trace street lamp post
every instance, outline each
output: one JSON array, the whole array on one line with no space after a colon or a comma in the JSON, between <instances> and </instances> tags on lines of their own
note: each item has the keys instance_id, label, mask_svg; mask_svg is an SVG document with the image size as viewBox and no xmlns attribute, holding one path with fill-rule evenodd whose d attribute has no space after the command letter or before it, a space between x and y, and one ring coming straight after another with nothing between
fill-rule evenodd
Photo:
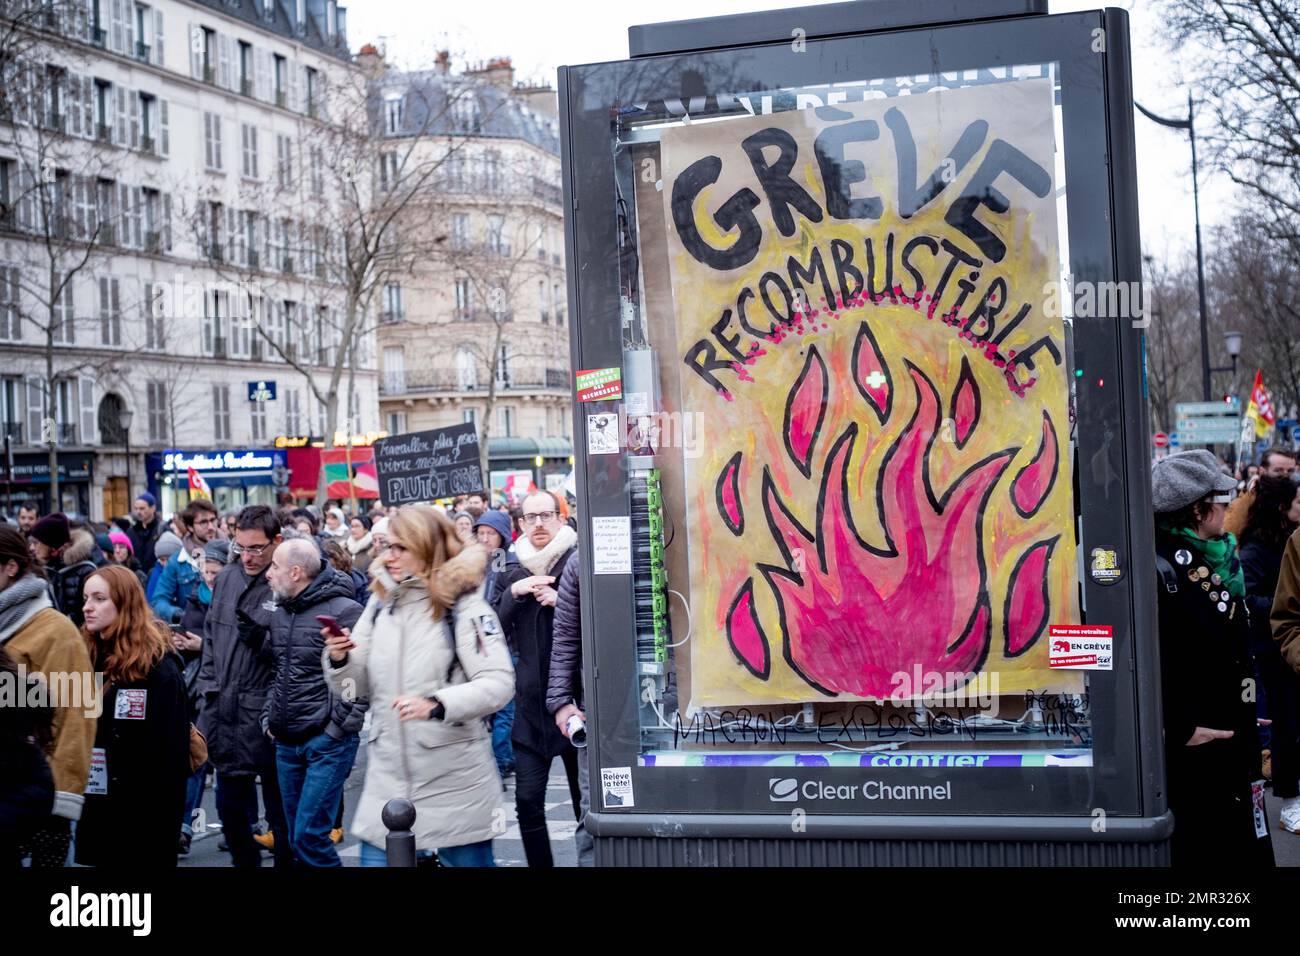
<instances>
[{"instance_id":1,"label":"street lamp post","mask_svg":"<svg viewBox=\"0 0 1300 956\"><path fill-rule=\"evenodd\" d=\"M1240 332L1234 331L1228 331L1223 334L1225 348L1231 360L1231 366L1213 367L1208 370L1212 373L1230 372L1232 376L1232 384L1231 389L1234 393L1236 389L1238 359L1241 352L1244 335Z\"/></svg>"},{"instance_id":2,"label":"street lamp post","mask_svg":"<svg viewBox=\"0 0 1300 956\"><path fill-rule=\"evenodd\" d=\"M127 510L130 513L131 501L131 458L129 433L134 413L129 408L123 407L118 413L118 420L123 432L125 448L126 468Z\"/></svg>"},{"instance_id":3,"label":"street lamp post","mask_svg":"<svg viewBox=\"0 0 1300 956\"><path fill-rule=\"evenodd\" d=\"M1186 120L1175 120L1161 117L1149 111L1134 101L1134 106L1150 120L1171 128L1188 130L1191 148L1191 166L1193 186L1197 264L1202 373L1203 377L1203 400L1209 402L1211 395L1211 370L1209 362L1207 311L1199 205L1198 172L1192 94L1188 92L1188 115Z\"/></svg>"}]
</instances>

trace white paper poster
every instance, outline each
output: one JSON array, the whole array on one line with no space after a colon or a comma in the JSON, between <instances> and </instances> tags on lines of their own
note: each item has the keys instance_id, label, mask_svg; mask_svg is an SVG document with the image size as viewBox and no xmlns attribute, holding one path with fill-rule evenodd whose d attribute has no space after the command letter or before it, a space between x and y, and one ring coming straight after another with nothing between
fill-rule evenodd
<instances>
[{"instance_id":1,"label":"white paper poster","mask_svg":"<svg viewBox=\"0 0 1300 956\"><path fill-rule=\"evenodd\" d=\"M626 516L597 516L592 518L592 530L593 552L592 566L594 574L629 574L632 570L630 526L630 518Z\"/></svg>"}]
</instances>

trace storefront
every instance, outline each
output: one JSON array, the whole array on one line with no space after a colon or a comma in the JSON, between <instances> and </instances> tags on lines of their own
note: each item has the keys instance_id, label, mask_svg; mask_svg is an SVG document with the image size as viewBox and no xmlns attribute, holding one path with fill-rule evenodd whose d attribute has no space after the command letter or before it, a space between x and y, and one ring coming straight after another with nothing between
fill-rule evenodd
<instances>
[{"instance_id":1,"label":"storefront","mask_svg":"<svg viewBox=\"0 0 1300 956\"><path fill-rule=\"evenodd\" d=\"M572 443L567 439L559 438L490 437L488 441L490 486L493 492L503 494L509 482L512 487L518 484L517 472L531 472L533 482L538 488L562 491L564 481L572 468Z\"/></svg>"},{"instance_id":2,"label":"storefront","mask_svg":"<svg viewBox=\"0 0 1300 956\"><path fill-rule=\"evenodd\" d=\"M239 449L240 450L186 451L172 450L146 455L148 486L158 499L158 507L165 514L171 514L185 507L192 497L188 472L192 467L211 488L214 503L222 513L252 504L276 505L276 477L283 478L287 463L286 452L281 450Z\"/></svg>"},{"instance_id":3,"label":"storefront","mask_svg":"<svg viewBox=\"0 0 1300 956\"><path fill-rule=\"evenodd\" d=\"M51 501L49 459L46 452L13 455L13 469L7 474L3 474L3 462L0 462L0 476L5 480L0 486L4 512L13 515L22 503L32 499L38 503L42 514L60 510L72 517L88 518L90 511L90 494L93 477L93 456L90 452L58 453L57 458L59 485L59 501L57 506Z\"/></svg>"}]
</instances>

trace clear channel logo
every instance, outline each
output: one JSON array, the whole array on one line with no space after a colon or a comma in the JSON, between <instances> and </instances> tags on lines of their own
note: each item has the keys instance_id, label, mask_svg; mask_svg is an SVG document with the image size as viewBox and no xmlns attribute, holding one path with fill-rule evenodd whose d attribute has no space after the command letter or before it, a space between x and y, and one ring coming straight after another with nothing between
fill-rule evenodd
<instances>
[{"instance_id":1,"label":"clear channel logo","mask_svg":"<svg viewBox=\"0 0 1300 956\"><path fill-rule=\"evenodd\" d=\"M801 799L828 801L899 801L952 800L952 784L946 780L941 783L918 785L913 784L891 785L878 780L869 780L860 784L833 784L819 780L808 780L801 783L795 778L769 778L769 801L774 802L796 802Z\"/></svg>"},{"instance_id":2,"label":"clear channel logo","mask_svg":"<svg viewBox=\"0 0 1300 956\"><path fill-rule=\"evenodd\" d=\"M795 802L798 798L798 781L794 778L769 778L769 799L773 802Z\"/></svg>"}]
</instances>

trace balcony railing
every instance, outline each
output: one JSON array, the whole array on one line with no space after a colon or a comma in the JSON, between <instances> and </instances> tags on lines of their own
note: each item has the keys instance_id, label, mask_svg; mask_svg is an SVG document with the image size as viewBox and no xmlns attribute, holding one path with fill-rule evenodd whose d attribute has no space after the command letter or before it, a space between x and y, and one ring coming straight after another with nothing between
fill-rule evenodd
<instances>
[{"instance_id":1,"label":"balcony railing","mask_svg":"<svg viewBox=\"0 0 1300 956\"><path fill-rule=\"evenodd\" d=\"M286 93L282 90L280 90L275 93L275 102L278 107L284 108L286 104Z\"/></svg>"},{"instance_id":2,"label":"balcony railing","mask_svg":"<svg viewBox=\"0 0 1300 956\"><path fill-rule=\"evenodd\" d=\"M151 230L145 232L145 251L150 253L157 254L161 252L161 236L160 232Z\"/></svg>"},{"instance_id":3,"label":"balcony railing","mask_svg":"<svg viewBox=\"0 0 1300 956\"><path fill-rule=\"evenodd\" d=\"M151 49L150 45L137 40L135 50L136 58L144 62L149 62Z\"/></svg>"},{"instance_id":4,"label":"balcony railing","mask_svg":"<svg viewBox=\"0 0 1300 956\"><path fill-rule=\"evenodd\" d=\"M156 144L154 138L149 135L142 135L140 143L140 150L147 154L156 155Z\"/></svg>"},{"instance_id":5,"label":"balcony railing","mask_svg":"<svg viewBox=\"0 0 1300 956\"><path fill-rule=\"evenodd\" d=\"M255 250L249 250L247 253L247 263L250 268L256 269L260 268L260 254Z\"/></svg>"},{"instance_id":6,"label":"balcony railing","mask_svg":"<svg viewBox=\"0 0 1300 956\"><path fill-rule=\"evenodd\" d=\"M454 368L409 370L402 373L389 373L380 380L380 392L385 395L399 395L419 391L465 392L485 395L489 387L486 376L466 376ZM563 369L545 369L541 377L536 370L522 374L513 373L505 377L497 377L496 392L509 392L513 394L533 390L563 389L567 391L569 387L569 376Z\"/></svg>"},{"instance_id":7,"label":"balcony railing","mask_svg":"<svg viewBox=\"0 0 1300 956\"><path fill-rule=\"evenodd\" d=\"M210 242L208 250L208 257L211 261L219 263L224 260L224 253L222 245L218 242Z\"/></svg>"},{"instance_id":8,"label":"balcony railing","mask_svg":"<svg viewBox=\"0 0 1300 956\"><path fill-rule=\"evenodd\" d=\"M101 48L106 46L107 38L107 32L100 27L96 26L91 28L91 40L92 44Z\"/></svg>"},{"instance_id":9,"label":"balcony railing","mask_svg":"<svg viewBox=\"0 0 1300 956\"><path fill-rule=\"evenodd\" d=\"M240 81L240 91L243 96L253 96L253 83L251 79L247 77L242 77Z\"/></svg>"},{"instance_id":10,"label":"balcony railing","mask_svg":"<svg viewBox=\"0 0 1300 956\"><path fill-rule=\"evenodd\" d=\"M513 322L514 317L512 309L498 312L486 309L458 309L453 311L453 317L456 321L465 322Z\"/></svg>"},{"instance_id":11,"label":"balcony railing","mask_svg":"<svg viewBox=\"0 0 1300 956\"><path fill-rule=\"evenodd\" d=\"M23 430L22 423L18 422L2 422L0 426L3 430L2 435L10 440L10 444L22 444L23 438Z\"/></svg>"},{"instance_id":12,"label":"balcony railing","mask_svg":"<svg viewBox=\"0 0 1300 956\"><path fill-rule=\"evenodd\" d=\"M225 359L228 355L228 345L227 340L223 337L216 337L213 343L213 357L220 359Z\"/></svg>"},{"instance_id":13,"label":"balcony railing","mask_svg":"<svg viewBox=\"0 0 1300 956\"><path fill-rule=\"evenodd\" d=\"M96 125L96 139L102 142L107 142L111 143L112 139L112 129L111 125L100 123Z\"/></svg>"},{"instance_id":14,"label":"balcony railing","mask_svg":"<svg viewBox=\"0 0 1300 956\"><path fill-rule=\"evenodd\" d=\"M60 112L52 112L47 114L46 119L46 128L53 131L62 132L66 132L66 115Z\"/></svg>"},{"instance_id":15,"label":"balcony railing","mask_svg":"<svg viewBox=\"0 0 1300 956\"><path fill-rule=\"evenodd\" d=\"M381 324L396 324L404 321L404 312L399 311L385 311L380 313L380 318Z\"/></svg>"},{"instance_id":16,"label":"balcony railing","mask_svg":"<svg viewBox=\"0 0 1300 956\"><path fill-rule=\"evenodd\" d=\"M59 443L65 445L75 445L77 442L77 426L73 423L58 423L57 430Z\"/></svg>"},{"instance_id":17,"label":"balcony railing","mask_svg":"<svg viewBox=\"0 0 1300 956\"><path fill-rule=\"evenodd\" d=\"M294 272L294 259L290 256L285 256L282 258L281 269L282 272L290 274Z\"/></svg>"}]
</instances>

